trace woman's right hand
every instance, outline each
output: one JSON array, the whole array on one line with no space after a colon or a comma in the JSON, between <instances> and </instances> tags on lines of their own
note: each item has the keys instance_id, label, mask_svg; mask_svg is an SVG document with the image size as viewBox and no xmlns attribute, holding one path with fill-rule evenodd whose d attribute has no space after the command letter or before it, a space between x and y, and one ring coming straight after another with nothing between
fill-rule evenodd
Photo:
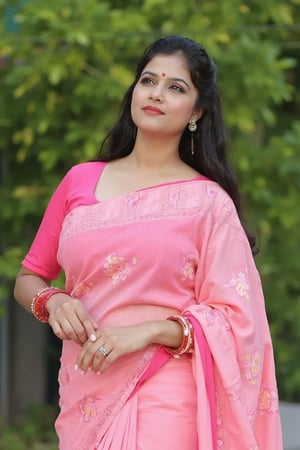
<instances>
[{"instance_id":1,"label":"woman's right hand","mask_svg":"<svg viewBox=\"0 0 300 450\"><path fill-rule=\"evenodd\" d=\"M87 340L93 341L97 339L95 333L98 328L97 324L88 314L81 301L69 296L69 295L62 293L57 293L50 297L46 304L46 308L49 313L49 325L51 326L54 333L57 337L63 340L72 340L82 346Z\"/></svg>"},{"instance_id":2,"label":"woman's right hand","mask_svg":"<svg viewBox=\"0 0 300 450\"><path fill-rule=\"evenodd\" d=\"M50 297L46 303L46 307L49 314L49 324L52 328L55 335L59 338L65 340L72 340L80 345L84 344L88 339L92 341L97 339L95 333L98 328L97 324L89 315L81 301L63 293L56 293ZM27 311L31 312L32 299L43 289L49 287L51 281L38 274L22 266L16 278L14 293L16 299Z\"/></svg>"}]
</instances>

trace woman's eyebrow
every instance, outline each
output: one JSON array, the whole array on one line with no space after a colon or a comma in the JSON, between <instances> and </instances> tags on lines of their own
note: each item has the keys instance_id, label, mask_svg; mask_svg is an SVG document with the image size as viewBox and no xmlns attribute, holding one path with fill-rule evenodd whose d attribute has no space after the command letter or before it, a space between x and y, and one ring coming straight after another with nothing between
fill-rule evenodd
<instances>
[{"instance_id":1,"label":"woman's eyebrow","mask_svg":"<svg viewBox=\"0 0 300 450\"><path fill-rule=\"evenodd\" d=\"M167 77L171 80L180 82L186 85L189 90L190 88L190 87L188 83L183 79L176 77ZM151 71L145 71L142 73L142 77L144 75L150 75L154 77L158 78L158 75L155 73Z\"/></svg>"}]
</instances>

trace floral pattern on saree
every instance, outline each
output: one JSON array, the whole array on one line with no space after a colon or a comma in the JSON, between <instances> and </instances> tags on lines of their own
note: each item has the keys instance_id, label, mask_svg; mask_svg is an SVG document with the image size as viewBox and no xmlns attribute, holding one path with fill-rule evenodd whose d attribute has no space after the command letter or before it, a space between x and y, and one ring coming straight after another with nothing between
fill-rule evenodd
<instances>
[{"instance_id":1,"label":"floral pattern on saree","mask_svg":"<svg viewBox=\"0 0 300 450\"><path fill-rule=\"evenodd\" d=\"M78 403L79 411L81 416L81 420L85 422L89 422L97 417L98 410L98 406L97 406L100 401L101 400L93 396L86 396L79 400Z\"/></svg>"},{"instance_id":2,"label":"floral pattern on saree","mask_svg":"<svg viewBox=\"0 0 300 450\"><path fill-rule=\"evenodd\" d=\"M256 351L251 352L247 353L246 353L245 357L244 370L245 379L251 384L256 384L260 373L261 365L261 356L260 352Z\"/></svg>"},{"instance_id":3,"label":"floral pattern on saree","mask_svg":"<svg viewBox=\"0 0 300 450\"><path fill-rule=\"evenodd\" d=\"M116 253L112 253L107 256L103 266L103 271L104 275L112 279L113 284L117 284L121 281L125 281L130 273L134 270L135 266L137 263L137 258L133 257L131 261L126 258L122 256L118 256Z\"/></svg>"},{"instance_id":4,"label":"floral pattern on saree","mask_svg":"<svg viewBox=\"0 0 300 450\"><path fill-rule=\"evenodd\" d=\"M94 284L90 283L81 282L81 283L77 285L72 293L72 295L73 297L82 299L86 297L89 293L90 290L92 289L93 285Z\"/></svg>"},{"instance_id":5,"label":"floral pattern on saree","mask_svg":"<svg viewBox=\"0 0 300 450\"><path fill-rule=\"evenodd\" d=\"M246 271L240 271L239 273L233 276L232 277L229 282L229 286L234 288L235 290L239 296L248 300L250 299L249 293L250 285L249 287L248 275Z\"/></svg>"},{"instance_id":6,"label":"floral pattern on saree","mask_svg":"<svg viewBox=\"0 0 300 450\"><path fill-rule=\"evenodd\" d=\"M182 274L182 279L185 280L187 279L192 280L195 278L196 269L197 265L197 262L194 256L190 254L188 254L184 259L181 270Z\"/></svg>"},{"instance_id":7,"label":"floral pattern on saree","mask_svg":"<svg viewBox=\"0 0 300 450\"><path fill-rule=\"evenodd\" d=\"M277 391L268 387L264 386L262 386L260 390L258 405L258 410L262 415L267 414L273 414L278 412L278 398Z\"/></svg>"}]
</instances>

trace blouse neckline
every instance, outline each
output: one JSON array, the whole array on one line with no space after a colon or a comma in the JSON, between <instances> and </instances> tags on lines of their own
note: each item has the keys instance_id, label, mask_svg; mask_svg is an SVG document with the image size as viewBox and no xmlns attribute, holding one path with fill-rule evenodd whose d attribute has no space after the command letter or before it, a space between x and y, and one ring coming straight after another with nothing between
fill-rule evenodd
<instances>
[{"instance_id":1,"label":"blouse neckline","mask_svg":"<svg viewBox=\"0 0 300 450\"><path fill-rule=\"evenodd\" d=\"M94 199L99 203L107 202L123 198L129 195L133 195L140 192L148 191L163 187L188 183L195 181L204 181L209 179L203 175L199 175L195 177L188 179L181 179L152 185L141 188L108 198L104 199L100 199L96 196L95 191L98 183L101 177L103 171L107 164L107 162L101 162L101 167L95 182L93 192Z\"/></svg>"}]
</instances>

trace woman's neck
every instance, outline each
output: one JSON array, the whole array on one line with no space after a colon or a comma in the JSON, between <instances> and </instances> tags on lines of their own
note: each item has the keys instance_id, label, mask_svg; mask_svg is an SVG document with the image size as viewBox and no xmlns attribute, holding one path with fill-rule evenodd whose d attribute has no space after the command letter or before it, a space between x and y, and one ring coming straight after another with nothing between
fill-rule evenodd
<instances>
[{"instance_id":1,"label":"woman's neck","mask_svg":"<svg viewBox=\"0 0 300 450\"><path fill-rule=\"evenodd\" d=\"M136 141L132 152L127 158L140 169L145 168L156 168L160 169L174 167L182 164L182 161L179 156L178 149L179 144L178 139L170 139L156 138L152 136L141 136L137 135Z\"/></svg>"}]
</instances>

